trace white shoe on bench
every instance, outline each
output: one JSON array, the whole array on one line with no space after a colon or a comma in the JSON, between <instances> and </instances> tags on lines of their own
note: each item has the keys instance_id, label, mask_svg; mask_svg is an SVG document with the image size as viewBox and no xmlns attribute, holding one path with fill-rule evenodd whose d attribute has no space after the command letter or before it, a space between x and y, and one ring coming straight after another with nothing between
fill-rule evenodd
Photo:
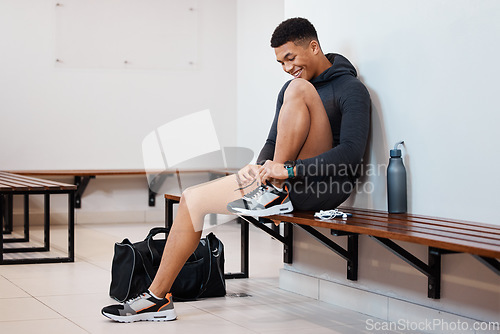
<instances>
[{"instance_id":1,"label":"white shoe on bench","mask_svg":"<svg viewBox=\"0 0 500 334\"><path fill-rule=\"evenodd\" d=\"M288 189L286 184L281 190L270 183L266 185L263 184L251 192L239 199L229 203L227 206L228 211L240 215L244 215L257 217L274 215L292 212L293 210L293 206L290 200Z\"/></svg>"}]
</instances>

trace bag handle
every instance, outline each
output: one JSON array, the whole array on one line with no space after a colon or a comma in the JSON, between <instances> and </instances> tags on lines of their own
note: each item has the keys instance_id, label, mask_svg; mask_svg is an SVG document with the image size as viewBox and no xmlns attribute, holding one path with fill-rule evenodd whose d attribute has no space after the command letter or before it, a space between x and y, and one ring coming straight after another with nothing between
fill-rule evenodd
<instances>
[{"instance_id":1,"label":"bag handle","mask_svg":"<svg viewBox=\"0 0 500 334\"><path fill-rule=\"evenodd\" d=\"M151 244L151 240L153 240L153 237L161 233L165 233L167 238L169 233L169 229L162 227L155 227L150 230L148 234L144 240L147 246L149 252L149 256L144 256L147 255L140 252L136 250L136 252L142 259L142 265L151 283L155 276L156 272L153 266L154 263L161 260L161 256L155 248Z\"/></svg>"},{"instance_id":2,"label":"bag handle","mask_svg":"<svg viewBox=\"0 0 500 334\"><path fill-rule=\"evenodd\" d=\"M154 236L161 233L165 233L165 239L167 239L169 234L170 230L169 228L161 227L156 227L151 229L149 233L146 237L145 240L148 246L151 258L151 264L158 263L162 260L161 259L162 255L157 251L155 247L152 247L151 241L152 241Z\"/></svg>"},{"instance_id":3,"label":"bag handle","mask_svg":"<svg viewBox=\"0 0 500 334\"><path fill-rule=\"evenodd\" d=\"M169 228L161 227L155 227L151 229L148 234L144 240L152 239L155 236L160 233L165 233L167 236L170 230Z\"/></svg>"}]
</instances>

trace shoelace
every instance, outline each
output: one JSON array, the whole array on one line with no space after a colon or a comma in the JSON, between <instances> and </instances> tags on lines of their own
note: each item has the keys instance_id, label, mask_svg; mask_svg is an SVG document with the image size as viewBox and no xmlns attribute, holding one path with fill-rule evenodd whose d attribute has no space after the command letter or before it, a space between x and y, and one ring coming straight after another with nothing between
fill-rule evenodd
<instances>
[{"instance_id":1,"label":"shoelace","mask_svg":"<svg viewBox=\"0 0 500 334\"><path fill-rule=\"evenodd\" d=\"M349 218L347 217L352 217L352 214L348 213L345 213L337 209L333 209L335 210L319 210L321 211L315 213L314 216L321 219L332 219L337 217L341 217L344 219Z\"/></svg>"},{"instance_id":2,"label":"shoelace","mask_svg":"<svg viewBox=\"0 0 500 334\"><path fill-rule=\"evenodd\" d=\"M134 297L130 299L125 302L126 304L130 304L146 296L146 293L141 293L143 294L138 295L140 296Z\"/></svg>"},{"instance_id":3,"label":"shoelace","mask_svg":"<svg viewBox=\"0 0 500 334\"><path fill-rule=\"evenodd\" d=\"M248 200L252 199L256 199L261 196L266 190L267 192L267 186L263 185L260 186L251 192L247 194L244 196L242 197Z\"/></svg>"}]
</instances>

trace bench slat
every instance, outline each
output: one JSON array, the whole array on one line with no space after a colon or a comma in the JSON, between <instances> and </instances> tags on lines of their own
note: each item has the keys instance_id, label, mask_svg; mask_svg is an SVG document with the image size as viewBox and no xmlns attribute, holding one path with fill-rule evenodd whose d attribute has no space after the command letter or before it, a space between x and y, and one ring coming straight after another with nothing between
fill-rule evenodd
<instances>
[{"instance_id":1,"label":"bench slat","mask_svg":"<svg viewBox=\"0 0 500 334\"><path fill-rule=\"evenodd\" d=\"M432 221L440 225L461 228L468 227L474 230L478 229L487 232L500 233L500 226L493 225L487 224L483 224L462 220L450 220L442 218L419 215L409 214L404 214L399 217L398 218L398 214L391 215L391 220L414 221L421 221L428 222ZM375 210L362 209L347 207L341 207L340 210L347 210L351 213L356 214L366 214L370 216L376 216L387 217L388 213L383 211Z\"/></svg>"},{"instance_id":2,"label":"bench slat","mask_svg":"<svg viewBox=\"0 0 500 334\"><path fill-rule=\"evenodd\" d=\"M469 228L462 228L455 226L449 226L437 224L433 222L405 220L401 218L375 216L365 214L355 213L351 211L345 211L352 213L354 216L348 220L357 219L371 221L375 221L384 224L399 226L404 229L406 227L413 229L423 230L423 231L431 229L436 232L444 236L457 237L457 238L462 235L465 237L478 238L478 241L482 241L483 237L486 240L490 240L497 243L500 243L500 227L495 230L491 229L491 231L480 231Z\"/></svg>"},{"instance_id":3,"label":"bench slat","mask_svg":"<svg viewBox=\"0 0 500 334\"><path fill-rule=\"evenodd\" d=\"M417 232L413 230L403 230L390 225L380 226L354 220L354 217L347 220L325 220L313 219L312 213L302 212L297 212L293 214L288 214L266 217L277 222L283 221L288 222L349 232L370 235L385 238L416 243L425 245L459 252L463 252L496 258L500 258L500 244L485 242L475 242L466 240L440 236L430 233Z\"/></svg>"},{"instance_id":4,"label":"bench slat","mask_svg":"<svg viewBox=\"0 0 500 334\"><path fill-rule=\"evenodd\" d=\"M5 180L11 180L24 183L29 184L36 186L53 187L58 187L65 190L68 186L71 190L74 186L74 185L58 182L50 180L42 179L14 174L10 173L4 173L0 172L0 177Z\"/></svg>"},{"instance_id":5,"label":"bench slat","mask_svg":"<svg viewBox=\"0 0 500 334\"><path fill-rule=\"evenodd\" d=\"M0 177L1 181L2 180L3 184L7 186L12 188L13 191L18 191L39 190L46 190L47 188L42 186L31 184L25 182L21 182L12 180L6 179L1 176Z\"/></svg>"},{"instance_id":6,"label":"bench slat","mask_svg":"<svg viewBox=\"0 0 500 334\"><path fill-rule=\"evenodd\" d=\"M12 187L12 185L5 183L2 182L0 178L0 191L5 192L12 192L14 191L14 187ZM29 190L27 187L25 190Z\"/></svg>"},{"instance_id":7,"label":"bench slat","mask_svg":"<svg viewBox=\"0 0 500 334\"><path fill-rule=\"evenodd\" d=\"M0 180L4 186L10 186L15 191L27 191L31 190L35 191L44 190L75 190L76 186L74 185L57 182L49 180L38 179L36 178L18 175L13 174L4 172L0 172Z\"/></svg>"},{"instance_id":8,"label":"bench slat","mask_svg":"<svg viewBox=\"0 0 500 334\"><path fill-rule=\"evenodd\" d=\"M71 184L65 183L52 180L48 179L44 179L35 177L32 177L24 175L16 174L8 172L2 172L12 178L16 178L21 180L34 181L32 182L42 183L50 185L67 186L74 186Z\"/></svg>"},{"instance_id":9,"label":"bench slat","mask_svg":"<svg viewBox=\"0 0 500 334\"><path fill-rule=\"evenodd\" d=\"M401 233L417 233L430 236L432 239L434 236L459 241L467 241L485 244L496 245L500 245L500 240L491 238L459 233L450 233L433 227L431 228L424 226L415 226L400 224L396 224L389 222L378 221L370 219L349 218L349 224L356 224L366 226L376 226L384 229L401 231Z\"/></svg>"}]
</instances>

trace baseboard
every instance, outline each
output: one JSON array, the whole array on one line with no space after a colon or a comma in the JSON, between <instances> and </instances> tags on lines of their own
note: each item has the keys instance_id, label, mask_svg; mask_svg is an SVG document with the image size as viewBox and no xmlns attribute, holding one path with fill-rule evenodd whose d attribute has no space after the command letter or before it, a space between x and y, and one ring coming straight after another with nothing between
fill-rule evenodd
<instances>
[{"instance_id":1,"label":"baseboard","mask_svg":"<svg viewBox=\"0 0 500 334\"><path fill-rule=\"evenodd\" d=\"M465 316L444 311L387 296L334 282L328 281L284 268L280 270L279 285L281 289L302 295L361 313L373 318L366 320L367 330L371 332L377 329L404 330L409 330L427 333L452 333L463 332L459 329L468 328L468 333L499 333L497 320L492 320L492 324ZM489 325L491 328L487 330L471 330L477 325L485 327ZM422 327L416 329L413 327Z\"/></svg>"}]
</instances>

